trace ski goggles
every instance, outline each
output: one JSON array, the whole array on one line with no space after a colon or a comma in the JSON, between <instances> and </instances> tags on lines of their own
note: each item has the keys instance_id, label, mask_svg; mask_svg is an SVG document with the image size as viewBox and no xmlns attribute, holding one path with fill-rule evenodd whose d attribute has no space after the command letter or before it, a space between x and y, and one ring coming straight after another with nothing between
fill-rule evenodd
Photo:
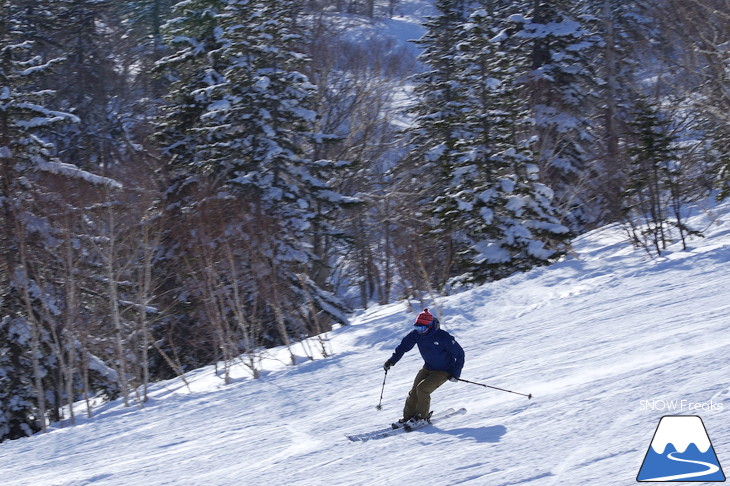
<instances>
[{"instance_id":1,"label":"ski goggles","mask_svg":"<svg viewBox=\"0 0 730 486\"><path fill-rule=\"evenodd\" d=\"M430 327L430 323L429 325L414 325L414 328L421 334L425 333L429 328Z\"/></svg>"}]
</instances>

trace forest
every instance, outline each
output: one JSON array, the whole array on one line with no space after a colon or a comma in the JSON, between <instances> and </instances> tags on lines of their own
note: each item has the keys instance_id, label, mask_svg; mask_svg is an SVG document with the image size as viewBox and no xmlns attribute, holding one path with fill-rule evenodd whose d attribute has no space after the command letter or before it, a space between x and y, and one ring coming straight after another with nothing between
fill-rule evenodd
<instances>
[{"instance_id":1,"label":"forest","mask_svg":"<svg viewBox=\"0 0 730 486\"><path fill-rule=\"evenodd\" d=\"M646 250L648 258L659 257L669 244L703 236L685 223L689 206L730 196L730 0L30 0L0 0L0 441L24 437L82 413L91 417L98 401L121 397L129 407L144 404L149 383L216 362L223 382L232 363L244 363L257 378L265 350L315 336L327 355L326 331L346 323L351 310L404 299L420 302L571 257L571 239L601 225L620 224L629 243ZM415 3L430 7L422 37L407 45L363 27L410 12Z\"/></svg>"}]
</instances>

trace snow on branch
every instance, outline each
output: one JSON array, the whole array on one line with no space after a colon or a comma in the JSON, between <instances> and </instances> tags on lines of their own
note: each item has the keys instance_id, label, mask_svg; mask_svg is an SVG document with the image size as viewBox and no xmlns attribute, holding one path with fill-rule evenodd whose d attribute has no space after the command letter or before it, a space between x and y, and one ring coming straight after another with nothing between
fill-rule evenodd
<instances>
[{"instance_id":1,"label":"snow on branch","mask_svg":"<svg viewBox=\"0 0 730 486\"><path fill-rule=\"evenodd\" d=\"M76 116L72 114L64 112L49 109L43 106L33 103L24 102L18 104L19 107L41 115L29 121L19 122L15 123L22 127L31 128L40 126L44 126L59 121L67 120L73 123L79 123L80 119Z\"/></svg>"},{"instance_id":2,"label":"snow on branch","mask_svg":"<svg viewBox=\"0 0 730 486\"><path fill-rule=\"evenodd\" d=\"M97 175L81 169L74 165L57 161L36 160L36 168L43 171L54 174L84 180L92 184L99 185L105 185L113 189L122 189L123 185L119 182L110 178Z\"/></svg>"}]
</instances>

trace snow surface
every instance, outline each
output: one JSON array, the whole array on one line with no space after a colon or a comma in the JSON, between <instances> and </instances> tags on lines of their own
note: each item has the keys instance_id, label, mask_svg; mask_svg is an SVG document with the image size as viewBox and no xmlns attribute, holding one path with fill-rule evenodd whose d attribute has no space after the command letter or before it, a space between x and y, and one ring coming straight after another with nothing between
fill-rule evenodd
<instances>
[{"instance_id":1,"label":"snow surface","mask_svg":"<svg viewBox=\"0 0 730 486\"><path fill-rule=\"evenodd\" d=\"M714 209L715 219L700 213L690 222L706 228L707 237L683 252L676 245L661 259L649 260L645 252L629 247L619 227L608 227L577 239L576 254L562 262L458 294L408 306L404 302L371 308L352 317L353 324L327 334L333 356L286 367L287 350L272 350L262 379L252 380L241 364L234 371L235 380L227 386L211 367L188 373L189 389L178 378L153 385L147 404L126 408L118 401L102 406L94 419L81 419L76 426L55 426L47 433L0 444L0 477L4 486L255 485L400 485L417 479L418 485L632 485L662 415L701 415L721 464L730 464L730 373L730 273L730 203ZM467 407L468 413L413 433L362 443L349 442L343 434L372 431L399 417L408 388L422 361L414 349L387 374L381 411L376 411L384 376L381 366L410 327L422 305L430 308L467 351L462 378L533 395L533 399L469 384L447 382L433 394L432 408ZM670 410L671 403L693 405Z\"/></svg>"}]
</instances>

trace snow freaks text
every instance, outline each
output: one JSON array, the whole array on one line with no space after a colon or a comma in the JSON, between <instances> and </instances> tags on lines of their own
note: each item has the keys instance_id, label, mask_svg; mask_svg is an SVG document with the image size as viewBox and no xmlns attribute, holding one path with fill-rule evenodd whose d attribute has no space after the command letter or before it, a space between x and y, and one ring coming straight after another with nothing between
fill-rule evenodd
<instances>
[{"instance_id":1,"label":"snow freaks text","mask_svg":"<svg viewBox=\"0 0 730 486\"><path fill-rule=\"evenodd\" d=\"M708 402L697 402L690 400L683 399L679 400L653 399L649 400L640 400L640 411L656 411L685 412L697 412L702 411L707 412L724 411L724 403L711 400Z\"/></svg>"}]
</instances>

